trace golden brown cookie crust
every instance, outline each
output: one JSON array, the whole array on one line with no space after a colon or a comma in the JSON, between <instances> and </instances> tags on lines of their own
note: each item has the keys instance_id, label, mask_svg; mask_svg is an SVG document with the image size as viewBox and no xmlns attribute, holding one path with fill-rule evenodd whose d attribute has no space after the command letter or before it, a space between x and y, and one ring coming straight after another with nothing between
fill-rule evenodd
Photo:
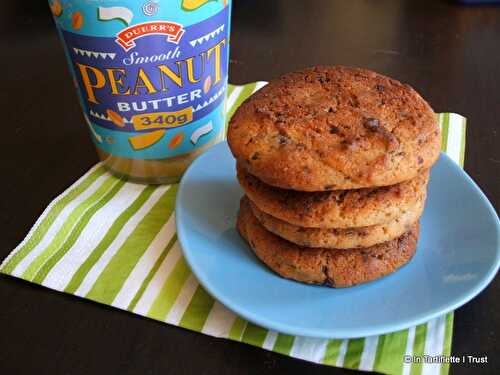
<instances>
[{"instance_id":1,"label":"golden brown cookie crust","mask_svg":"<svg viewBox=\"0 0 500 375\"><path fill-rule=\"evenodd\" d=\"M347 287L377 279L393 272L408 262L415 254L418 235L418 224L415 224L411 230L394 240L367 248L346 250L326 249L312 249L301 247L283 239L269 232L261 225L253 214L248 202L242 199L237 224L237 228L241 235L249 244L259 259L280 276L302 282L314 284L321 284L333 287Z\"/></svg>"},{"instance_id":2,"label":"golden brown cookie crust","mask_svg":"<svg viewBox=\"0 0 500 375\"><path fill-rule=\"evenodd\" d=\"M286 222L263 212L253 203L249 201L253 213L262 226L269 231L289 241L301 246L315 248L328 248L341 249L364 248L392 240L411 230L412 226L417 222L423 210L424 202L414 211L407 211L403 215L388 223L356 228L309 228L297 226Z\"/></svg>"},{"instance_id":3,"label":"golden brown cookie crust","mask_svg":"<svg viewBox=\"0 0 500 375\"><path fill-rule=\"evenodd\" d=\"M425 100L409 86L387 77L367 70L337 66L329 67L315 67L287 74L271 82L246 100L237 110L230 122L228 133L228 142L234 156L251 173L270 185L304 191L318 191L392 185L413 178L428 168L437 160L440 149L440 132L434 112Z\"/></svg>"},{"instance_id":4,"label":"golden brown cookie crust","mask_svg":"<svg viewBox=\"0 0 500 375\"><path fill-rule=\"evenodd\" d=\"M319 192L303 192L278 188L267 184L247 172L238 163L237 168L237 177L245 193L260 210L277 218L297 226L316 228L347 228L362 227L390 222L410 211L416 211L425 202L427 185L429 174L425 171L413 179L394 185L385 187Z\"/></svg>"}]
</instances>

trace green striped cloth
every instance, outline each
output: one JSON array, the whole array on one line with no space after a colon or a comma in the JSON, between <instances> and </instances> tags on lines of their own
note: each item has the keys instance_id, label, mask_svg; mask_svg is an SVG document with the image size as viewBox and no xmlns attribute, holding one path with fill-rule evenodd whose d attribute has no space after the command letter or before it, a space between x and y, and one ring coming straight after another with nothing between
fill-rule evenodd
<instances>
[{"instance_id":1,"label":"green striped cloth","mask_svg":"<svg viewBox=\"0 0 500 375\"><path fill-rule=\"evenodd\" d=\"M403 363L403 355L450 355L453 317L451 313L410 329L378 336L347 340L331 340L289 336L257 326L237 316L207 294L197 281L183 258L175 230L174 207L178 185L148 186L126 182L109 175L101 164L97 164L49 205L22 242L1 265L0 271L58 291L69 293L157 320L214 336L243 342L290 356L321 364L392 374L447 374L448 366ZM459 164L463 163L465 140L465 118L452 113L438 115L443 131L443 150ZM260 82L241 86L228 86L228 111L230 115L245 98L266 83Z\"/></svg>"}]
</instances>

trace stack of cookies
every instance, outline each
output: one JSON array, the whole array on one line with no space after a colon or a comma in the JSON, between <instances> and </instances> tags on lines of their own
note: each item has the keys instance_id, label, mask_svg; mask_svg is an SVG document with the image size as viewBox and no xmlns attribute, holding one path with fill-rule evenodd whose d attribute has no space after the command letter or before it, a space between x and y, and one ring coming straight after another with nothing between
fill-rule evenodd
<instances>
[{"instance_id":1,"label":"stack of cookies","mask_svg":"<svg viewBox=\"0 0 500 375\"><path fill-rule=\"evenodd\" d=\"M424 208L429 169L438 158L441 137L434 113L426 101L410 87L390 78L366 70L343 67L317 67L287 74L265 86L242 104L231 120L228 132L228 143L237 162L237 177L246 195L241 200L237 228L259 258L269 267L281 276L303 282L338 287L346 287L373 280L393 272L408 262L415 253L419 232L418 222Z\"/></svg>"}]
</instances>

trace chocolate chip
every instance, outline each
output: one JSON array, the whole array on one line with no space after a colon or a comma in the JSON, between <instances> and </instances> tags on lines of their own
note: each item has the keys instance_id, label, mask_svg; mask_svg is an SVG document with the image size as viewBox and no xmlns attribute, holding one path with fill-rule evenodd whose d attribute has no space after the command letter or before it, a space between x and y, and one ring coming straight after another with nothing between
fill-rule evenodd
<instances>
[{"instance_id":1,"label":"chocolate chip","mask_svg":"<svg viewBox=\"0 0 500 375\"><path fill-rule=\"evenodd\" d=\"M287 137L283 135L278 135L278 143L282 145L285 144L289 143L290 139Z\"/></svg>"},{"instance_id":2,"label":"chocolate chip","mask_svg":"<svg viewBox=\"0 0 500 375\"><path fill-rule=\"evenodd\" d=\"M335 287L335 281L331 278L330 277L328 273L328 267L325 265L324 264L321 268L321 270L325 278L325 279L323 282L324 285L332 287Z\"/></svg>"},{"instance_id":3,"label":"chocolate chip","mask_svg":"<svg viewBox=\"0 0 500 375\"><path fill-rule=\"evenodd\" d=\"M421 156L418 156L418 164L422 164L424 160L423 159Z\"/></svg>"},{"instance_id":4,"label":"chocolate chip","mask_svg":"<svg viewBox=\"0 0 500 375\"><path fill-rule=\"evenodd\" d=\"M342 191L336 196L335 197L336 202L339 203L343 203L346 195L348 192L349 191L346 190Z\"/></svg>"},{"instance_id":5,"label":"chocolate chip","mask_svg":"<svg viewBox=\"0 0 500 375\"><path fill-rule=\"evenodd\" d=\"M377 91L382 92L386 89L385 88L383 85L379 84L378 83L375 87Z\"/></svg>"},{"instance_id":6,"label":"chocolate chip","mask_svg":"<svg viewBox=\"0 0 500 375\"><path fill-rule=\"evenodd\" d=\"M323 285L331 287L335 287L335 283L333 279L329 278L328 278L325 280Z\"/></svg>"},{"instance_id":7,"label":"chocolate chip","mask_svg":"<svg viewBox=\"0 0 500 375\"><path fill-rule=\"evenodd\" d=\"M406 242L409 232L404 233L402 236L399 237L397 241L398 243L398 247L402 247L405 242Z\"/></svg>"},{"instance_id":8,"label":"chocolate chip","mask_svg":"<svg viewBox=\"0 0 500 375\"><path fill-rule=\"evenodd\" d=\"M374 118L365 118L363 123L364 127L370 130L376 130L380 126L380 122L378 119Z\"/></svg>"},{"instance_id":9,"label":"chocolate chip","mask_svg":"<svg viewBox=\"0 0 500 375\"><path fill-rule=\"evenodd\" d=\"M257 152L253 154L251 158L253 160L255 160L259 159L259 153Z\"/></svg>"},{"instance_id":10,"label":"chocolate chip","mask_svg":"<svg viewBox=\"0 0 500 375\"><path fill-rule=\"evenodd\" d=\"M377 194L377 192L381 190L382 189L369 189L371 190L367 190L366 195L367 198L369 198Z\"/></svg>"},{"instance_id":11,"label":"chocolate chip","mask_svg":"<svg viewBox=\"0 0 500 375\"><path fill-rule=\"evenodd\" d=\"M339 128L333 125L331 125L330 128L330 134L339 134L340 131Z\"/></svg>"},{"instance_id":12,"label":"chocolate chip","mask_svg":"<svg viewBox=\"0 0 500 375\"><path fill-rule=\"evenodd\" d=\"M353 142L353 141L349 139L346 139L341 142L342 149L346 149L352 146Z\"/></svg>"}]
</instances>

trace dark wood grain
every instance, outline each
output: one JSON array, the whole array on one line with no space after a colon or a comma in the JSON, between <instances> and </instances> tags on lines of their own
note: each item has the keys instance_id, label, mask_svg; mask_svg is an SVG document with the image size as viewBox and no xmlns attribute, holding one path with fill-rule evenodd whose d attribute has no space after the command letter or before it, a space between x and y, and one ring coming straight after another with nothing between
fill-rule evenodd
<instances>
[{"instance_id":1,"label":"dark wood grain","mask_svg":"<svg viewBox=\"0 0 500 375\"><path fill-rule=\"evenodd\" d=\"M500 161L498 128L500 117L500 7L471 7L440 1L345 1L237 0L234 8L231 53L230 80L235 83L269 79L290 70L315 64L341 64L367 67L409 83L422 93L437 111L455 111L468 117L466 169L498 209L500 201ZM317 374L346 373L350 371L315 365L233 342L208 337L42 288L10 277L0 276L0 374L216 374ZM0 255L2 259L20 242L41 212L53 198L85 172L97 159L81 115L63 55L45 1L7 1L0 4L0 52L2 134L0 152L0 197ZM453 345L453 354L488 355L489 363L480 367L453 366L451 374L494 374L499 367L498 357L500 310L500 282L496 280L476 298L456 312Z\"/></svg>"}]
</instances>

